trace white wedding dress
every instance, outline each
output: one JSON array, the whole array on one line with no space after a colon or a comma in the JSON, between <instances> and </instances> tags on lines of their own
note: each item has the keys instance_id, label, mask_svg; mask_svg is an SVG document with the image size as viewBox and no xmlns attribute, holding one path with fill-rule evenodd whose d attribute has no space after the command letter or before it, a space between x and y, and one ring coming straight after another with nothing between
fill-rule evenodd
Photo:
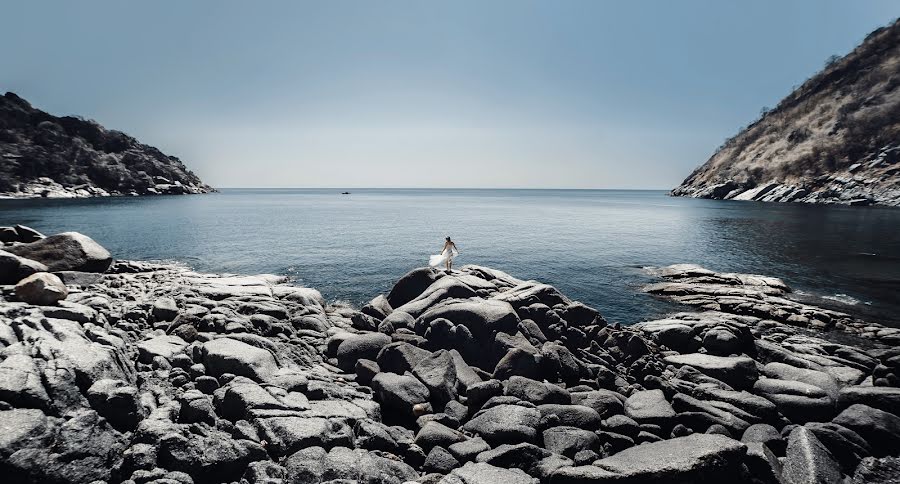
<instances>
[{"instance_id":1,"label":"white wedding dress","mask_svg":"<svg viewBox=\"0 0 900 484\"><path fill-rule=\"evenodd\" d=\"M458 251L455 247L451 247L443 250L440 254L435 255L431 255L429 261L429 266L433 267L437 267L442 266L449 260L451 260L458 255Z\"/></svg>"}]
</instances>

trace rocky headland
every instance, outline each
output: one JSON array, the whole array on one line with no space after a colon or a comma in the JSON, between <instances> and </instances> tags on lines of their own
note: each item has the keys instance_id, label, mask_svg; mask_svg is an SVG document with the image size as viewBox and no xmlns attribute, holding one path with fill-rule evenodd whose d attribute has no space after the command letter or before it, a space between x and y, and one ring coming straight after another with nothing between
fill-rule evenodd
<instances>
[{"instance_id":1,"label":"rocky headland","mask_svg":"<svg viewBox=\"0 0 900 484\"><path fill-rule=\"evenodd\" d=\"M0 442L0 468L5 482L216 483L319 483L323 482L484 484L647 483L885 483L900 480L900 331L792 299L788 285L774 277L718 273L687 264L658 269L659 281L645 291L697 309L628 327L607 323L598 311L570 299L548 284L518 279L499 270L469 265L449 274L424 267L402 276L387 295L380 295L360 309L329 303L315 289L292 286L279 277L202 274L182 265L119 261L89 237L71 232L46 237L23 226L0 229L5 245L0 253Z\"/></svg>"},{"instance_id":2,"label":"rocky headland","mask_svg":"<svg viewBox=\"0 0 900 484\"><path fill-rule=\"evenodd\" d=\"M35 108L14 93L9 92L0 97L0 198L74 198L119 195L193 194L214 191L205 184L177 158L163 153L156 148L141 143L122 132L107 129L93 121L73 116L58 117Z\"/></svg>"},{"instance_id":3,"label":"rocky headland","mask_svg":"<svg viewBox=\"0 0 900 484\"><path fill-rule=\"evenodd\" d=\"M759 118L723 144L710 159L672 191L672 195L704 198L760 201L900 206L900 48L900 20L868 35L861 45L842 58L834 56L821 71L793 91L773 109L763 109Z\"/></svg>"}]
</instances>

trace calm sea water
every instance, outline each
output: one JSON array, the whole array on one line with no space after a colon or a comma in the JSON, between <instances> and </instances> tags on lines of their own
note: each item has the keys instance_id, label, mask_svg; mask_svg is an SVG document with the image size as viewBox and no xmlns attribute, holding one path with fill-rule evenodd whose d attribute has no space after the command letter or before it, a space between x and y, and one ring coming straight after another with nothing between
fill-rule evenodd
<instances>
[{"instance_id":1,"label":"calm sea water","mask_svg":"<svg viewBox=\"0 0 900 484\"><path fill-rule=\"evenodd\" d=\"M119 258L182 261L201 271L244 273L274 273L292 276L298 283L318 288L327 298L359 304L389 290L395 280L410 269L426 264L429 254L439 252L445 235L451 235L461 251L457 264L476 263L500 269L522 278L534 278L554 285L573 298L598 308L609 320L631 323L658 316L679 308L638 292L641 285L653 280L642 267L693 262L715 270L759 273L781 277L796 289L836 304L850 303L842 308L894 325L900 320L900 209L816 206L671 198L661 191L565 190L354 190L349 196L330 189L230 189L211 195L71 200L0 200L0 225L23 223L47 233L74 230L90 235Z\"/></svg>"}]
</instances>

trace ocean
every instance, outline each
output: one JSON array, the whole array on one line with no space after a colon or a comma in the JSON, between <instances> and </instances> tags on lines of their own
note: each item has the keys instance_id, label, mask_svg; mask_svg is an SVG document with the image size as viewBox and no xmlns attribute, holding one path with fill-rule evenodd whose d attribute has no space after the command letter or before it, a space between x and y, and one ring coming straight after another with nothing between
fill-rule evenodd
<instances>
[{"instance_id":1,"label":"ocean","mask_svg":"<svg viewBox=\"0 0 900 484\"><path fill-rule=\"evenodd\" d=\"M430 254L439 253L445 236L451 236L461 250L455 265L480 263L525 279L536 279L553 285L572 298L599 309L608 320L629 324L686 309L639 292L641 286L655 280L646 268L677 263L696 263L713 270L755 273L781 277L799 293L830 306L894 326L900 325L900 210L874 207L818 206L672 198L662 191L601 190L377 189L350 189L350 195L341 195L342 189L226 189L210 195L50 200L0 200L0 225L25 224L48 234L76 230L96 239L119 259L180 261L200 271L246 274L272 273L290 276L295 283L318 288L327 299L359 305L386 291L407 271L426 264Z\"/></svg>"}]
</instances>

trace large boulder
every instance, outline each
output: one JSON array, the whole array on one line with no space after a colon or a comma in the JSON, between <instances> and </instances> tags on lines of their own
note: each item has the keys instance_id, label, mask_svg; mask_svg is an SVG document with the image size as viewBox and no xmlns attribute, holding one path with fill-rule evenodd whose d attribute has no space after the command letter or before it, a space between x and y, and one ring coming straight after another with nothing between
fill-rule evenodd
<instances>
[{"instance_id":1,"label":"large boulder","mask_svg":"<svg viewBox=\"0 0 900 484\"><path fill-rule=\"evenodd\" d=\"M432 308L424 312L420 318L425 327L433 320L441 318L446 319L457 325L465 325L476 338L488 338L493 339L492 334L498 331L514 334L519 322L519 318L509 303L496 300L463 300L461 301L451 301Z\"/></svg>"},{"instance_id":2,"label":"large boulder","mask_svg":"<svg viewBox=\"0 0 900 484\"><path fill-rule=\"evenodd\" d=\"M499 405L480 412L463 426L463 430L477 434L490 444L494 446L506 443L533 442L536 438L538 425L542 414L537 409L514 405Z\"/></svg>"},{"instance_id":3,"label":"large boulder","mask_svg":"<svg viewBox=\"0 0 900 484\"><path fill-rule=\"evenodd\" d=\"M833 423L840 425L856 432L872 446L873 452L876 456L892 454L900 447L900 417L884 411L861 404L854 404L843 411L833 419Z\"/></svg>"},{"instance_id":4,"label":"large boulder","mask_svg":"<svg viewBox=\"0 0 900 484\"><path fill-rule=\"evenodd\" d=\"M508 484L538 484L538 479L533 478L520 469L506 469L481 462L477 463L470 462L459 468L455 469L449 474L439 481L439 484L495 484L499 483Z\"/></svg>"},{"instance_id":5,"label":"large boulder","mask_svg":"<svg viewBox=\"0 0 900 484\"><path fill-rule=\"evenodd\" d=\"M684 366L691 366L706 375L726 383L735 388L751 388L758 377L758 373L755 361L749 357L743 356L728 357L697 353L679 355L672 355L664 358L665 362L679 367Z\"/></svg>"},{"instance_id":6,"label":"large boulder","mask_svg":"<svg viewBox=\"0 0 900 484\"><path fill-rule=\"evenodd\" d=\"M740 477L742 460L746 452L746 445L724 436L709 434L694 434L689 436L649 443L630 448L596 462L595 466L614 475L610 482L665 482L669 483L722 482L732 479L736 480Z\"/></svg>"},{"instance_id":7,"label":"large boulder","mask_svg":"<svg viewBox=\"0 0 900 484\"><path fill-rule=\"evenodd\" d=\"M666 399L662 390L655 389L635 392L630 395L627 399L624 406L625 414L629 417L640 423L647 423L659 425L665 427L671 427L676 414L672 406Z\"/></svg>"},{"instance_id":8,"label":"large boulder","mask_svg":"<svg viewBox=\"0 0 900 484\"><path fill-rule=\"evenodd\" d=\"M456 371L456 366L449 352L445 350L440 350L421 360L413 369L412 373L427 386L431 394L431 400L437 404L444 404L457 398L457 387L458 381Z\"/></svg>"},{"instance_id":9,"label":"large boulder","mask_svg":"<svg viewBox=\"0 0 900 484\"><path fill-rule=\"evenodd\" d=\"M105 272L112 262L112 256L108 251L91 238L77 232L67 232L54 235L29 243L10 247L6 249L10 253L39 262L47 266L50 271L66 271Z\"/></svg>"},{"instance_id":10,"label":"large boulder","mask_svg":"<svg viewBox=\"0 0 900 484\"><path fill-rule=\"evenodd\" d=\"M363 359L375 360L382 348L391 342L390 336L377 332L372 332L349 336L337 347L337 355L338 365L343 371L352 372L358 360Z\"/></svg>"},{"instance_id":11,"label":"large boulder","mask_svg":"<svg viewBox=\"0 0 900 484\"><path fill-rule=\"evenodd\" d=\"M371 385L377 399L385 408L389 412L394 412L406 417L412 416L413 407L418 404L427 402L430 395L429 389L420 381L410 374L400 375L388 372L382 372L374 376Z\"/></svg>"},{"instance_id":12,"label":"large boulder","mask_svg":"<svg viewBox=\"0 0 900 484\"><path fill-rule=\"evenodd\" d=\"M20 300L29 304L42 305L54 305L58 302L66 298L68 294L68 290L61 280L55 275L45 272L40 272L31 275L18 282L15 286L16 297Z\"/></svg>"},{"instance_id":13,"label":"large boulder","mask_svg":"<svg viewBox=\"0 0 900 484\"><path fill-rule=\"evenodd\" d=\"M44 272L48 270L47 266L39 262L24 258L0 249L0 285L7 284L15 284L21 280L35 273Z\"/></svg>"},{"instance_id":14,"label":"large boulder","mask_svg":"<svg viewBox=\"0 0 900 484\"><path fill-rule=\"evenodd\" d=\"M394 286L387 297L387 301L392 308L398 308L422 294L439 276L438 272L430 268L419 268L411 271L403 276Z\"/></svg>"},{"instance_id":15,"label":"large boulder","mask_svg":"<svg viewBox=\"0 0 900 484\"><path fill-rule=\"evenodd\" d=\"M203 344L203 361L208 371L215 376L227 373L243 376L259 381L264 380L276 372L278 367L275 357L268 351L231 338L218 338Z\"/></svg>"}]
</instances>

